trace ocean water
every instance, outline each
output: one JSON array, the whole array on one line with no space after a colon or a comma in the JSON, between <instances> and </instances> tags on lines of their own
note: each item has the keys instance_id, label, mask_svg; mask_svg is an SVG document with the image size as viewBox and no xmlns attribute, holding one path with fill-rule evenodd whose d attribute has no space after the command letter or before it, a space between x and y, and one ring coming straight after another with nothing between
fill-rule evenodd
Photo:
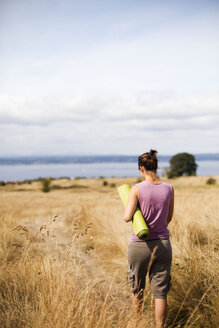
<instances>
[{"instance_id":1,"label":"ocean water","mask_svg":"<svg viewBox=\"0 0 219 328\"><path fill-rule=\"evenodd\" d=\"M61 177L68 177L72 178L79 177L85 177L87 178L104 176L105 177L139 177L140 175L138 170L137 163L129 162L126 163L122 162L105 162L101 163L75 163L59 164L55 163L45 164L30 164L4 165L0 165L0 180L7 181L15 181L27 179L32 179L42 177L48 177L48 176L56 178ZM197 175L200 176L208 176L219 175L219 160L203 160L195 162L198 164ZM169 166L169 162L161 161L159 163L158 175L162 175L164 168Z\"/></svg>"}]
</instances>

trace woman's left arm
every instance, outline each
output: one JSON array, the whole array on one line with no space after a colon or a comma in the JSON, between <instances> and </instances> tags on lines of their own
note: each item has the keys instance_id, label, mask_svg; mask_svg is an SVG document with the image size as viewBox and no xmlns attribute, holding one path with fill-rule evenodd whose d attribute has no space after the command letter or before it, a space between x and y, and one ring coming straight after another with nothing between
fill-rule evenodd
<instances>
[{"instance_id":1,"label":"woman's left arm","mask_svg":"<svg viewBox=\"0 0 219 328\"><path fill-rule=\"evenodd\" d=\"M131 188L127 205L125 209L124 217L124 221L127 222L131 221L132 218L135 210L137 206L139 195L138 189L136 185L135 185Z\"/></svg>"}]
</instances>

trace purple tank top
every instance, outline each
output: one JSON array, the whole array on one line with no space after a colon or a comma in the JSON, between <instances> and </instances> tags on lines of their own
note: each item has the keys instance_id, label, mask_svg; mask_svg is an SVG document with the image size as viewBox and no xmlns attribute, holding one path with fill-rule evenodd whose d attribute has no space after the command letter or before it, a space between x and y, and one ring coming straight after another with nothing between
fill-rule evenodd
<instances>
[{"instance_id":1,"label":"purple tank top","mask_svg":"<svg viewBox=\"0 0 219 328\"><path fill-rule=\"evenodd\" d=\"M136 184L139 192L139 199L138 206L140 209L148 227L150 234L147 240L151 240L165 238L169 238L169 232L168 228L167 219L169 211L169 206L172 195L172 186L165 182L163 182L156 184L145 181ZM131 236L131 241L141 241L133 232Z\"/></svg>"}]
</instances>

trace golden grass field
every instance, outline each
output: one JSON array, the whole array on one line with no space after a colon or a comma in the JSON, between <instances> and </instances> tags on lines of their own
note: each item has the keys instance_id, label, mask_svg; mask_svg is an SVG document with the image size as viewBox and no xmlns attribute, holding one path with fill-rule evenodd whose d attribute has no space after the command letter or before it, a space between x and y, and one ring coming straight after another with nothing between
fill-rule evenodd
<instances>
[{"instance_id":1,"label":"golden grass field","mask_svg":"<svg viewBox=\"0 0 219 328\"><path fill-rule=\"evenodd\" d=\"M137 178L108 178L106 179L80 179L75 180L61 179L53 180L52 184L68 187L73 184L78 186L67 189L54 189L47 193L41 192L41 183L36 181L29 184L9 184L0 187L0 303L0 327L4 328L72 328L114 328L147 328L154 327L153 301L147 284L144 297L144 311L137 325L133 315L129 287L126 283L128 266L127 257L127 249L132 230L132 224L123 221L123 207L115 187L125 183L136 184ZM182 177L170 181L163 179L172 184L175 190L175 207L173 219L169 226L173 251L172 278L172 287L168 297L168 306L167 327L175 327L214 328L219 327L219 288L218 283L219 261L218 221L219 211L219 185L206 185L207 177ZM103 186L103 180L108 182L108 186ZM219 177L215 177L218 184Z\"/></svg>"}]
</instances>

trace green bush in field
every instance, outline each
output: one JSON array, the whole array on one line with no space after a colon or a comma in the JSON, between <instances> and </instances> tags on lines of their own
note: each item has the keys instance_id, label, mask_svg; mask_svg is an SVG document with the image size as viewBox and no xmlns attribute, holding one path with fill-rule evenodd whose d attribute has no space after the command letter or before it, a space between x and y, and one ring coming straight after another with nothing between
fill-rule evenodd
<instances>
[{"instance_id":1,"label":"green bush in field","mask_svg":"<svg viewBox=\"0 0 219 328\"><path fill-rule=\"evenodd\" d=\"M168 179L173 179L177 177L177 175L175 173L168 169L165 170L165 175L166 175Z\"/></svg>"},{"instance_id":2,"label":"green bush in field","mask_svg":"<svg viewBox=\"0 0 219 328\"><path fill-rule=\"evenodd\" d=\"M23 181L23 183L30 184L32 183L32 180L31 179L27 179Z\"/></svg>"},{"instance_id":3,"label":"green bush in field","mask_svg":"<svg viewBox=\"0 0 219 328\"><path fill-rule=\"evenodd\" d=\"M50 186L51 182L51 179L49 178L45 178L41 180L42 188L41 190L44 192L49 192L51 188Z\"/></svg>"},{"instance_id":4,"label":"green bush in field","mask_svg":"<svg viewBox=\"0 0 219 328\"><path fill-rule=\"evenodd\" d=\"M103 186L107 186L108 184L108 182L107 181L103 181Z\"/></svg>"},{"instance_id":5,"label":"green bush in field","mask_svg":"<svg viewBox=\"0 0 219 328\"><path fill-rule=\"evenodd\" d=\"M210 177L206 182L206 184L211 185L215 185L216 183L216 179L212 177Z\"/></svg>"},{"instance_id":6,"label":"green bush in field","mask_svg":"<svg viewBox=\"0 0 219 328\"><path fill-rule=\"evenodd\" d=\"M111 187L115 187L117 185L115 183L111 183L110 186Z\"/></svg>"}]
</instances>

